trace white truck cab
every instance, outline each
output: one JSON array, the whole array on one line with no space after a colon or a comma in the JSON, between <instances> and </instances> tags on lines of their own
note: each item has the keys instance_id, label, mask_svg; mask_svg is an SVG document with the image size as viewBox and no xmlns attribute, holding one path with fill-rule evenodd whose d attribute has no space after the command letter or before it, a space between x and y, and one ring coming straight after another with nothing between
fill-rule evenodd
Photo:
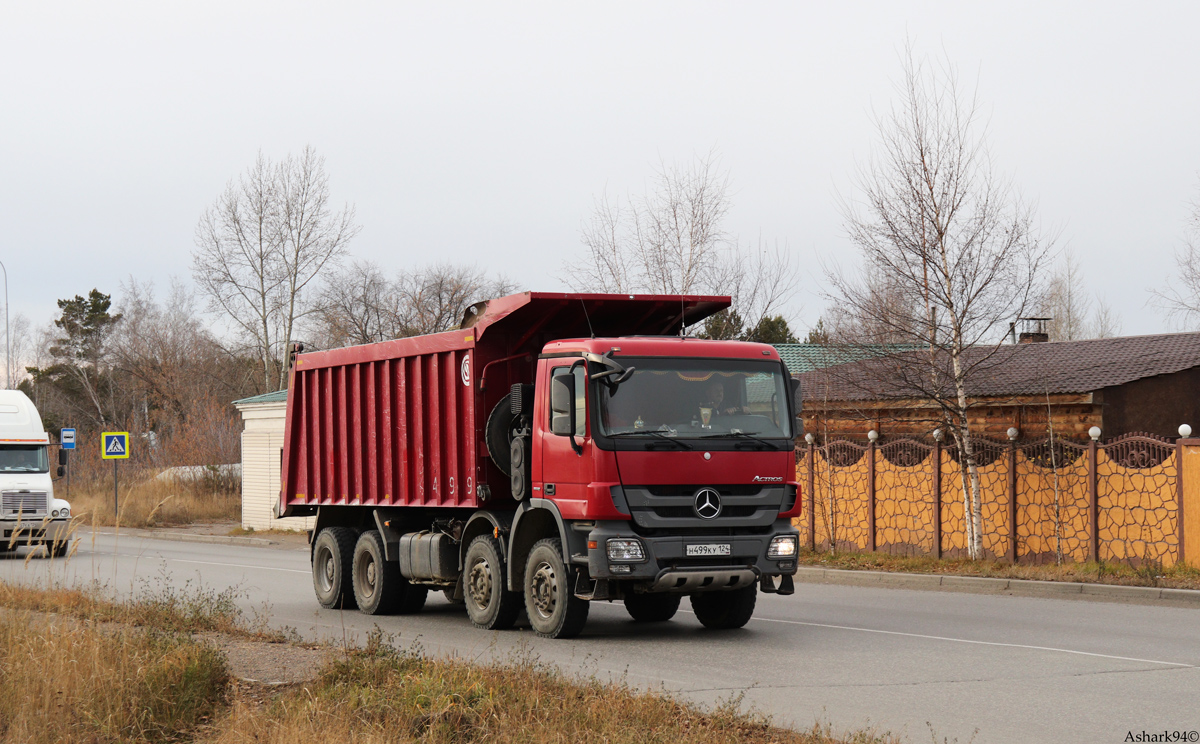
<instances>
[{"instance_id":1,"label":"white truck cab","mask_svg":"<svg viewBox=\"0 0 1200 744\"><path fill-rule=\"evenodd\" d=\"M70 503L54 498L49 455L49 436L44 429L39 413L32 402L22 391L0 390L0 536L0 552L12 551L19 546L45 545L51 556L66 555L70 538Z\"/></svg>"}]
</instances>

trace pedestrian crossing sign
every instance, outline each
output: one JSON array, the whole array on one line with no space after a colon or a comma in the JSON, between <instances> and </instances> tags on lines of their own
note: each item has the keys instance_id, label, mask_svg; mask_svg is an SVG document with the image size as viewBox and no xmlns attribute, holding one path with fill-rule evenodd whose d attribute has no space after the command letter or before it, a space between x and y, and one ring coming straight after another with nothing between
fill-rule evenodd
<instances>
[{"instance_id":1,"label":"pedestrian crossing sign","mask_svg":"<svg viewBox=\"0 0 1200 744\"><path fill-rule=\"evenodd\" d=\"M102 459L127 459L129 456L129 436L128 432L103 432L101 440L102 444Z\"/></svg>"}]
</instances>

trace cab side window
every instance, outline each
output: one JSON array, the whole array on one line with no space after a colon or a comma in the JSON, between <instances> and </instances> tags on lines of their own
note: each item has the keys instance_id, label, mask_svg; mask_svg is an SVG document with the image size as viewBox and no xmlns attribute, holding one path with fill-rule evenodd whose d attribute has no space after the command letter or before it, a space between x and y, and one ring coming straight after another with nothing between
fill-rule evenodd
<instances>
[{"instance_id":1,"label":"cab side window","mask_svg":"<svg viewBox=\"0 0 1200 744\"><path fill-rule=\"evenodd\" d=\"M575 437L586 437L587 425L587 405L586 401L587 391L587 374L584 366L580 365L573 368L566 366L552 368L552 379L560 376L573 375L574 379L575 399Z\"/></svg>"}]
</instances>

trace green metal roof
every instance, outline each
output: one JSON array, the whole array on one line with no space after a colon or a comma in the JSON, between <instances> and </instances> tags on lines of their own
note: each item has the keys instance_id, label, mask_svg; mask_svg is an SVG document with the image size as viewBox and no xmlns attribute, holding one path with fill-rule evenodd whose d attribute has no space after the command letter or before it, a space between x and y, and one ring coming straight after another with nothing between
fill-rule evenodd
<instances>
[{"instance_id":1,"label":"green metal roof","mask_svg":"<svg viewBox=\"0 0 1200 744\"><path fill-rule=\"evenodd\" d=\"M790 374L794 376L818 369L826 368L863 359L915 348L910 345L848 345L804 343L778 344L774 345Z\"/></svg>"},{"instance_id":2,"label":"green metal roof","mask_svg":"<svg viewBox=\"0 0 1200 744\"><path fill-rule=\"evenodd\" d=\"M269 403L286 402L288 397L288 390L284 389L279 391L272 392L251 397L234 401L233 405L252 404L262 404Z\"/></svg>"}]
</instances>

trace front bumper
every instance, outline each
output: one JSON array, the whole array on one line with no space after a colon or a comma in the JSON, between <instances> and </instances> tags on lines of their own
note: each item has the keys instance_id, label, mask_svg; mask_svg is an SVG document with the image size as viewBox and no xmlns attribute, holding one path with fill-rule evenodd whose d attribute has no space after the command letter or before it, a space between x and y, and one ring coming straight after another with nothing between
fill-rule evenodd
<instances>
[{"instance_id":1,"label":"front bumper","mask_svg":"<svg viewBox=\"0 0 1200 744\"><path fill-rule=\"evenodd\" d=\"M0 520L0 543L3 547L14 546L25 546L62 543L70 539L70 519L49 519L35 521L29 520L19 521Z\"/></svg>"},{"instance_id":2,"label":"front bumper","mask_svg":"<svg viewBox=\"0 0 1200 744\"><path fill-rule=\"evenodd\" d=\"M589 574L592 579L631 581L640 585L638 591L688 593L703 591L733 590L747 586L766 576L795 575L797 568L796 555L782 560L768 559L766 553L772 539L780 535L799 535L789 520L776 520L768 531L760 534L664 536L636 535L628 521L599 521L588 535L589 548L587 553ZM636 538L642 542L647 559L641 563L610 562L607 553L607 541L613 538ZM730 545L729 556L694 557L686 555L688 545Z\"/></svg>"}]
</instances>

